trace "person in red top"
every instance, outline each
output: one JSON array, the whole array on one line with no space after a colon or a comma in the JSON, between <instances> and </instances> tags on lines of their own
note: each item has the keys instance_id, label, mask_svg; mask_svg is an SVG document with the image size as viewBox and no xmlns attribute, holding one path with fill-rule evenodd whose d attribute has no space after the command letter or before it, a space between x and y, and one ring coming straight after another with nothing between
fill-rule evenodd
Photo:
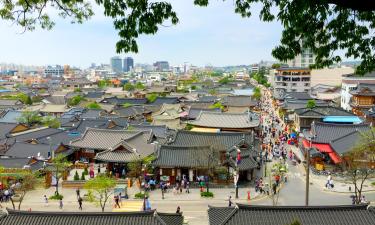
<instances>
[{"instance_id":1,"label":"person in red top","mask_svg":"<svg viewBox=\"0 0 375 225\"><path fill-rule=\"evenodd\" d=\"M276 184L278 187L280 180L280 175L276 175L275 178Z\"/></svg>"}]
</instances>

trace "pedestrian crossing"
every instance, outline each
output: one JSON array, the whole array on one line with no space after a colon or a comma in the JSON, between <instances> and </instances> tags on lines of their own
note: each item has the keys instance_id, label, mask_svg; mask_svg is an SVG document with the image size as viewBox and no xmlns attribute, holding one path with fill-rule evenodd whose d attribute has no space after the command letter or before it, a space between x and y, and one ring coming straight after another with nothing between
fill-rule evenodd
<instances>
[{"instance_id":1,"label":"pedestrian crossing","mask_svg":"<svg viewBox=\"0 0 375 225\"><path fill-rule=\"evenodd\" d=\"M122 201L121 205L120 203L121 208L117 208L113 207L113 212L127 212L142 211L143 203L143 201L135 200L125 200L127 201Z\"/></svg>"}]
</instances>

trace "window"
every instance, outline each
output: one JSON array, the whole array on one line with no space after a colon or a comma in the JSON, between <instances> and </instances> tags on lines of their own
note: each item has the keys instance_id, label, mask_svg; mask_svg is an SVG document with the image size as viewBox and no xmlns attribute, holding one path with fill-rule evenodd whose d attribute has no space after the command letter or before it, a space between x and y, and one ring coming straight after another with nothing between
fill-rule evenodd
<instances>
[{"instance_id":1,"label":"window","mask_svg":"<svg viewBox=\"0 0 375 225\"><path fill-rule=\"evenodd\" d=\"M306 87L309 86L309 83L304 83L305 88Z\"/></svg>"},{"instance_id":2,"label":"window","mask_svg":"<svg viewBox=\"0 0 375 225\"><path fill-rule=\"evenodd\" d=\"M304 92L309 92L309 89L304 89Z\"/></svg>"},{"instance_id":3,"label":"window","mask_svg":"<svg viewBox=\"0 0 375 225\"><path fill-rule=\"evenodd\" d=\"M292 92L296 92L298 90L294 89L291 89Z\"/></svg>"},{"instance_id":4,"label":"window","mask_svg":"<svg viewBox=\"0 0 375 225\"><path fill-rule=\"evenodd\" d=\"M309 63L313 63L313 59L309 59Z\"/></svg>"},{"instance_id":5,"label":"window","mask_svg":"<svg viewBox=\"0 0 375 225\"><path fill-rule=\"evenodd\" d=\"M297 86L297 84L296 83L292 83L292 86Z\"/></svg>"}]
</instances>

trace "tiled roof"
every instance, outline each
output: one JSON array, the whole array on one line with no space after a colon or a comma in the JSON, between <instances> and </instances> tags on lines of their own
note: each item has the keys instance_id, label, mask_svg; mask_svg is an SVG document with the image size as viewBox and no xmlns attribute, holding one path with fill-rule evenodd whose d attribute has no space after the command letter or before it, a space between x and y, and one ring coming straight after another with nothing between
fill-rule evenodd
<instances>
[{"instance_id":1,"label":"tiled roof","mask_svg":"<svg viewBox=\"0 0 375 225\"><path fill-rule=\"evenodd\" d=\"M320 143L325 143L329 144L332 141L349 134L355 131L363 132L369 130L370 128L368 124L338 124L328 123L314 122L311 127L312 133L316 135L313 139L313 142ZM305 137L310 138L311 134L309 131L305 131L303 132Z\"/></svg>"},{"instance_id":2,"label":"tiled roof","mask_svg":"<svg viewBox=\"0 0 375 225\"><path fill-rule=\"evenodd\" d=\"M285 99L303 100L308 100L312 99L312 98L308 92L286 92L284 96Z\"/></svg>"},{"instance_id":3,"label":"tiled roof","mask_svg":"<svg viewBox=\"0 0 375 225\"><path fill-rule=\"evenodd\" d=\"M95 119L99 118L101 114L104 110L100 109L88 109L84 111L80 116L80 118L85 119Z\"/></svg>"},{"instance_id":4,"label":"tiled roof","mask_svg":"<svg viewBox=\"0 0 375 225\"><path fill-rule=\"evenodd\" d=\"M183 218L182 214L175 214L169 213L168 215L161 213L160 215L153 210L149 211L133 212L123 212L119 213L111 212L104 212L102 213L92 212L40 212L36 211L32 212L11 210L7 208L8 214L0 216L0 223L3 225L35 224L52 225L107 225L111 224L122 225L182 225Z\"/></svg>"},{"instance_id":5,"label":"tiled roof","mask_svg":"<svg viewBox=\"0 0 375 225\"><path fill-rule=\"evenodd\" d=\"M204 146L213 145L214 148L218 150L226 150L241 142L244 139L246 143L252 144L252 136L250 132L246 133L234 132L208 133L204 132L193 132L189 131L179 130L176 134L174 138L170 140L169 145L180 146Z\"/></svg>"},{"instance_id":6,"label":"tiled roof","mask_svg":"<svg viewBox=\"0 0 375 225\"><path fill-rule=\"evenodd\" d=\"M337 153L342 154L343 154L353 149L357 143L361 140L361 136L359 131L353 131L353 132L333 140L332 141L330 144L331 146Z\"/></svg>"},{"instance_id":7,"label":"tiled roof","mask_svg":"<svg viewBox=\"0 0 375 225\"><path fill-rule=\"evenodd\" d=\"M262 206L237 204L238 208L233 208L225 209L223 208L209 207L208 211L209 221L209 225L258 225L262 224L279 225L291 224L293 221L297 220L304 225L355 225L364 225L375 224L375 210L371 206L368 210L366 205L332 206Z\"/></svg>"},{"instance_id":8,"label":"tiled roof","mask_svg":"<svg viewBox=\"0 0 375 225\"><path fill-rule=\"evenodd\" d=\"M3 106L13 106L17 105L22 104L19 100L12 100L0 99L0 105Z\"/></svg>"},{"instance_id":9,"label":"tiled roof","mask_svg":"<svg viewBox=\"0 0 375 225\"><path fill-rule=\"evenodd\" d=\"M64 131L57 129L53 128L49 128L43 127L44 128L39 128L17 133L10 135L11 139L20 142L29 141L35 139L39 139L45 137L51 136L51 135L59 133Z\"/></svg>"},{"instance_id":10,"label":"tiled roof","mask_svg":"<svg viewBox=\"0 0 375 225\"><path fill-rule=\"evenodd\" d=\"M104 92L89 92L84 96L87 98L101 98L104 94Z\"/></svg>"},{"instance_id":11,"label":"tiled roof","mask_svg":"<svg viewBox=\"0 0 375 225\"><path fill-rule=\"evenodd\" d=\"M77 140L72 141L70 144L72 147L81 148L97 149L104 150L108 150L112 148L116 145L123 141L141 133L142 132L136 131L115 130L103 129L87 128L87 129L81 138Z\"/></svg>"},{"instance_id":12,"label":"tiled roof","mask_svg":"<svg viewBox=\"0 0 375 225\"><path fill-rule=\"evenodd\" d=\"M218 97L214 96L210 96L206 95L198 98L198 102L214 103L215 102L218 100Z\"/></svg>"},{"instance_id":13,"label":"tiled roof","mask_svg":"<svg viewBox=\"0 0 375 225\"><path fill-rule=\"evenodd\" d=\"M286 100L281 107L282 108L288 110L295 110L297 109L306 108L307 102L307 100ZM323 101L315 100L316 106L329 106L329 103Z\"/></svg>"},{"instance_id":14,"label":"tiled roof","mask_svg":"<svg viewBox=\"0 0 375 225\"><path fill-rule=\"evenodd\" d=\"M21 117L22 113L21 111L9 110L7 111L6 111L0 119L0 122L11 123L18 123L17 118Z\"/></svg>"},{"instance_id":15,"label":"tiled roof","mask_svg":"<svg viewBox=\"0 0 375 225\"><path fill-rule=\"evenodd\" d=\"M152 163L156 166L163 167L206 167L210 151L210 147L208 146L185 147L177 146L172 146L162 145L158 150L157 155L157 159Z\"/></svg>"},{"instance_id":16,"label":"tiled roof","mask_svg":"<svg viewBox=\"0 0 375 225\"><path fill-rule=\"evenodd\" d=\"M24 168L25 165L28 165L31 159L30 158L22 157L19 157L15 158L0 158L0 165L5 168Z\"/></svg>"},{"instance_id":17,"label":"tiled roof","mask_svg":"<svg viewBox=\"0 0 375 225\"><path fill-rule=\"evenodd\" d=\"M329 106L318 106L311 109L310 108L306 108L296 109L295 112L297 114L300 116L308 116L312 115L314 116L321 115L322 117L327 116L353 116L355 115L351 113L344 110L340 108Z\"/></svg>"},{"instance_id":18,"label":"tiled roof","mask_svg":"<svg viewBox=\"0 0 375 225\"><path fill-rule=\"evenodd\" d=\"M113 151L107 150L103 152L99 152L95 157L96 160L107 162L124 162L122 163L129 162L130 162L141 159L140 158L140 157L137 153L133 151L123 150L117 150Z\"/></svg>"},{"instance_id":19,"label":"tiled roof","mask_svg":"<svg viewBox=\"0 0 375 225\"><path fill-rule=\"evenodd\" d=\"M12 157L37 157L39 152L41 156L45 158L48 158L48 154L50 151L50 146L46 144L32 144L21 142L17 142L10 146L9 148L4 155ZM52 146L52 150L56 147Z\"/></svg>"},{"instance_id":20,"label":"tiled roof","mask_svg":"<svg viewBox=\"0 0 375 225\"><path fill-rule=\"evenodd\" d=\"M143 106L131 106L124 108L125 107L121 107L119 108L114 110L114 113L119 116L121 117L130 118L128 117L142 116L144 112L145 111Z\"/></svg>"},{"instance_id":21,"label":"tiled roof","mask_svg":"<svg viewBox=\"0 0 375 225\"><path fill-rule=\"evenodd\" d=\"M63 105L67 103L66 102L65 96L51 96L47 97L43 100L46 100L48 103L53 104Z\"/></svg>"},{"instance_id":22,"label":"tiled roof","mask_svg":"<svg viewBox=\"0 0 375 225\"><path fill-rule=\"evenodd\" d=\"M170 104L175 104L179 102L178 98L176 97L157 97L157 99L152 103L150 104L155 105Z\"/></svg>"},{"instance_id":23,"label":"tiled roof","mask_svg":"<svg viewBox=\"0 0 375 225\"><path fill-rule=\"evenodd\" d=\"M223 99L223 105L227 106L240 107L251 107L256 105L257 103L255 100L254 102L250 96L228 96Z\"/></svg>"},{"instance_id":24,"label":"tiled roof","mask_svg":"<svg viewBox=\"0 0 375 225\"><path fill-rule=\"evenodd\" d=\"M188 112L188 114L187 118L189 119L193 119L193 120L197 118L202 111L208 111L221 112L221 109L215 108L206 108L208 109L202 108L195 108L191 107Z\"/></svg>"},{"instance_id":25,"label":"tiled roof","mask_svg":"<svg viewBox=\"0 0 375 225\"><path fill-rule=\"evenodd\" d=\"M6 138L10 131L11 131L19 124L11 123L0 123L0 140Z\"/></svg>"},{"instance_id":26,"label":"tiled roof","mask_svg":"<svg viewBox=\"0 0 375 225\"><path fill-rule=\"evenodd\" d=\"M158 125L133 125L131 126L135 129L133 130L146 131L152 130L153 134L157 137L162 138L166 138L169 134L169 130L166 125L162 125L156 126Z\"/></svg>"},{"instance_id":27,"label":"tiled roof","mask_svg":"<svg viewBox=\"0 0 375 225\"><path fill-rule=\"evenodd\" d=\"M356 90L351 91L350 94L354 95L367 96L375 96L375 84L365 83L359 83Z\"/></svg>"},{"instance_id":28,"label":"tiled roof","mask_svg":"<svg viewBox=\"0 0 375 225\"><path fill-rule=\"evenodd\" d=\"M198 117L195 121L188 122L191 124L196 126L216 128L250 128L259 126L259 121L260 123L258 116L252 114L246 113L225 113L211 112L207 112L203 111Z\"/></svg>"},{"instance_id":29,"label":"tiled roof","mask_svg":"<svg viewBox=\"0 0 375 225\"><path fill-rule=\"evenodd\" d=\"M115 105L122 105L127 103L133 105L142 105L147 103L147 99L145 98L140 99L130 98L124 98L112 97L108 97L110 98L105 98L100 102L103 103L107 103Z\"/></svg>"}]
</instances>

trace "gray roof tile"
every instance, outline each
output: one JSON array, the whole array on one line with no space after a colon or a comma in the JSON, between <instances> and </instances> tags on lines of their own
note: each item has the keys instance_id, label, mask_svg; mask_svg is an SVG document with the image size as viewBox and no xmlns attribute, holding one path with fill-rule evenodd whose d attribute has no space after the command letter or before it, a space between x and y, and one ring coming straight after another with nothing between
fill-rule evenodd
<instances>
[{"instance_id":1,"label":"gray roof tile","mask_svg":"<svg viewBox=\"0 0 375 225\"><path fill-rule=\"evenodd\" d=\"M324 225L364 225L375 224L375 212L373 208L367 209L367 205L331 206L262 206L237 204L238 208L228 210L220 208L210 207L208 211L210 225L256 225L265 224L280 225L291 224L294 220L298 220L302 225L315 225L319 224Z\"/></svg>"},{"instance_id":2,"label":"gray roof tile","mask_svg":"<svg viewBox=\"0 0 375 225\"><path fill-rule=\"evenodd\" d=\"M184 219L180 214L181 218L172 220L169 218L165 221L163 220L164 216L159 216L154 210L142 212L123 212L119 213L107 212L102 213L92 212L41 212L33 211L35 212L18 211L7 209L8 215L0 217L0 223L3 225L35 224L52 225L82 225L86 224L95 225L106 225L110 224L123 225L182 225L181 221Z\"/></svg>"},{"instance_id":3,"label":"gray roof tile","mask_svg":"<svg viewBox=\"0 0 375 225\"><path fill-rule=\"evenodd\" d=\"M236 129L245 128L251 128L259 126L260 121L257 115L246 113L228 113L210 112L202 111L195 121L188 122L193 125L202 127L221 128L231 128Z\"/></svg>"}]
</instances>

